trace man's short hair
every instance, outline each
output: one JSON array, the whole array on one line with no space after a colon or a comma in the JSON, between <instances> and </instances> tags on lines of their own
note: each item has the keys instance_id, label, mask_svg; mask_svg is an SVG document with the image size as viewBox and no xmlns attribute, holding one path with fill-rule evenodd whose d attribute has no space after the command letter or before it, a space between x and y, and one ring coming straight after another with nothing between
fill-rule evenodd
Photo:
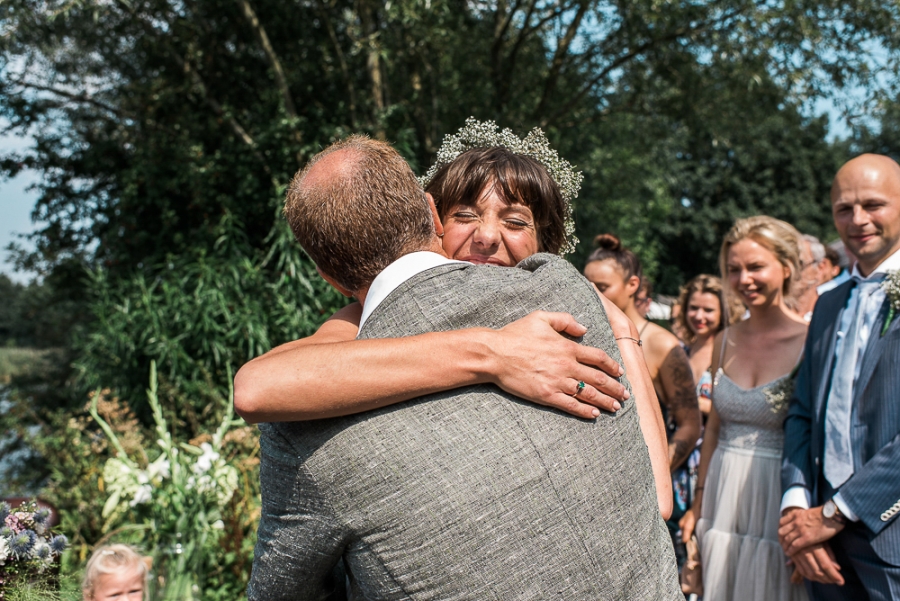
<instances>
[{"instance_id":1,"label":"man's short hair","mask_svg":"<svg viewBox=\"0 0 900 601\"><path fill-rule=\"evenodd\" d=\"M287 191L284 213L295 237L321 271L353 293L368 287L377 275L395 260L408 253L429 248L435 234L433 217L421 187L408 164L389 144L357 135L353 135L330 146L316 155L294 177ZM338 171L308 181L309 170L326 157L338 151L347 151Z\"/></svg>"}]
</instances>

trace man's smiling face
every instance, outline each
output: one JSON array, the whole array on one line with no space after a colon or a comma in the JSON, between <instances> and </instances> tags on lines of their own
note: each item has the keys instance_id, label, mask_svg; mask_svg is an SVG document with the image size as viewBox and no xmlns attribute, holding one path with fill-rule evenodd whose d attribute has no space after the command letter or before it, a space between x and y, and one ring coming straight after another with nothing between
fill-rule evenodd
<instances>
[{"instance_id":1,"label":"man's smiling face","mask_svg":"<svg viewBox=\"0 0 900 601\"><path fill-rule=\"evenodd\" d=\"M835 177L831 192L832 210L836 228L848 250L858 259L861 273L868 275L885 259L900 248L900 166L889 158L877 155L862 155L844 165Z\"/></svg>"}]
</instances>

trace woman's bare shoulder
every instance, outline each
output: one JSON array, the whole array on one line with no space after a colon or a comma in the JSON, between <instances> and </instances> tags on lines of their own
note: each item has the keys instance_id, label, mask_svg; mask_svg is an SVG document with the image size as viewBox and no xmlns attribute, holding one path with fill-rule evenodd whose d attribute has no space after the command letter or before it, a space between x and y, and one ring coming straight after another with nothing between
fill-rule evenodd
<instances>
[{"instance_id":1,"label":"woman's bare shoulder","mask_svg":"<svg viewBox=\"0 0 900 601\"><path fill-rule=\"evenodd\" d=\"M643 337L646 339L646 343L668 350L676 346L681 346L681 342L673 333L661 326L651 321L647 324L645 333Z\"/></svg>"}]
</instances>

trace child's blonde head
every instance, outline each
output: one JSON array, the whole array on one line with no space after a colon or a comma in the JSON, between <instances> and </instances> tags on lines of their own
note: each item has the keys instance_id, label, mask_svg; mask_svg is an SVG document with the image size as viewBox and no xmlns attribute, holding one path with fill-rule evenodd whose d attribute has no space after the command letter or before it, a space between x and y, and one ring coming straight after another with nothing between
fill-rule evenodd
<instances>
[{"instance_id":1,"label":"child's blonde head","mask_svg":"<svg viewBox=\"0 0 900 601\"><path fill-rule=\"evenodd\" d=\"M85 601L93 601L95 597L95 590L101 577L108 574L114 574L126 571L141 575L141 580L146 582L148 574L148 567L143 556L133 546L122 544L110 544L96 549L91 556L87 564L82 585L83 596Z\"/></svg>"}]
</instances>

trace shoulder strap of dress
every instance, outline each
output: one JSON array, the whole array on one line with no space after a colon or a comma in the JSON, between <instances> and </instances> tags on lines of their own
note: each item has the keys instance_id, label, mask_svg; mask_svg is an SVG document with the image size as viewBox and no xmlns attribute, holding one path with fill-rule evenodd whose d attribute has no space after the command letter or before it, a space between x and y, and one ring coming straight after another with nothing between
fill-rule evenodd
<instances>
[{"instance_id":1,"label":"shoulder strap of dress","mask_svg":"<svg viewBox=\"0 0 900 601\"><path fill-rule=\"evenodd\" d=\"M723 329L722 345L721 343L720 355L718 363L720 368L724 365L725 353L727 345L728 333L728 329L727 327Z\"/></svg>"}]
</instances>

